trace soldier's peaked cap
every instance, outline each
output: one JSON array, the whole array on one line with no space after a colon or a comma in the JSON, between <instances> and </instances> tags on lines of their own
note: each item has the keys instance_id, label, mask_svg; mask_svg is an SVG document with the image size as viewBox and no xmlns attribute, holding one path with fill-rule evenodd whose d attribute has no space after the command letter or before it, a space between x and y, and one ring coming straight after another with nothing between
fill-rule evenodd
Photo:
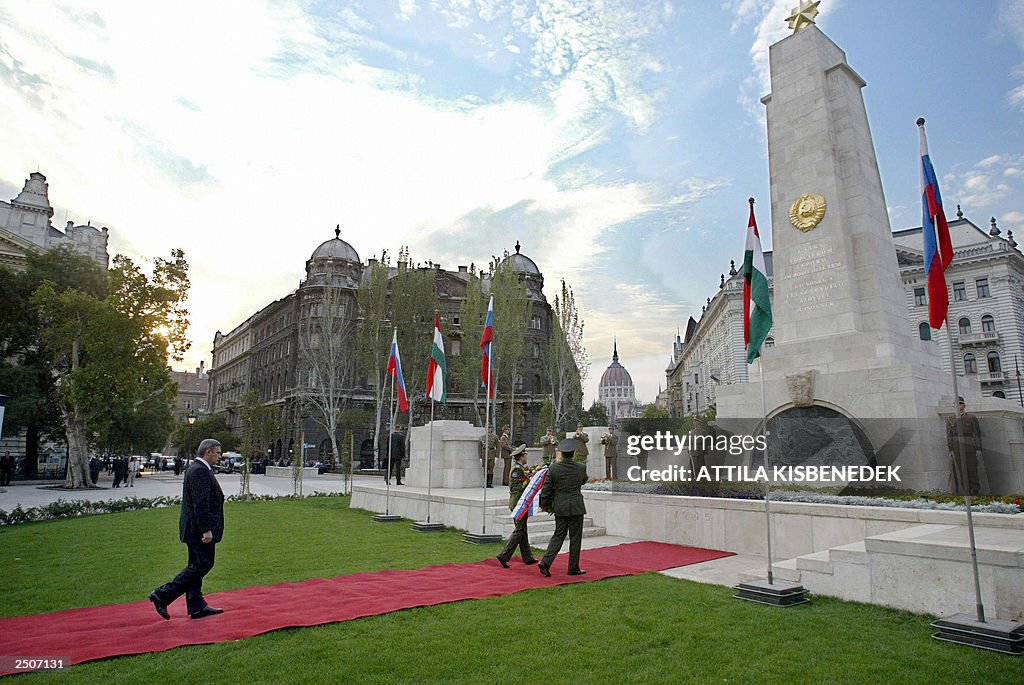
<instances>
[{"instance_id":1,"label":"soldier's peaked cap","mask_svg":"<svg viewBox=\"0 0 1024 685\"><path fill-rule=\"evenodd\" d=\"M574 453L578 447L578 440L571 438L566 438L559 442L556 448L557 451L563 453Z\"/></svg>"}]
</instances>

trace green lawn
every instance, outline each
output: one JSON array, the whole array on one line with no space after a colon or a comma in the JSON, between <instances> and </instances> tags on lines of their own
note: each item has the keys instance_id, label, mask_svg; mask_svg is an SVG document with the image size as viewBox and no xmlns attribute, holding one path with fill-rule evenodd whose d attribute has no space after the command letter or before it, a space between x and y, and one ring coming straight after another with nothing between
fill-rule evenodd
<instances>
[{"instance_id":1,"label":"green lawn","mask_svg":"<svg viewBox=\"0 0 1024 685\"><path fill-rule=\"evenodd\" d=\"M63 672L17 676L14 682L152 683L323 682L598 683L874 683L1024 683L1024 660L933 641L926 617L816 597L809 606L785 610L733 600L731 590L648 574L411 610L313 628L284 630L240 641L88 663ZM228 533L206 587L210 592L259 584L388 568L412 568L443 562L466 562L491 557L497 550L463 544L459 533L418 534L405 525L373 524L368 513L347 510L347 498L318 499L227 505ZM177 508L32 524L0 529L0 574L5 586L0 615L9 616L80 606L139 600L178 570L184 562L184 546L175 541ZM90 551L63 551L74 541Z\"/></svg>"}]
</instances>

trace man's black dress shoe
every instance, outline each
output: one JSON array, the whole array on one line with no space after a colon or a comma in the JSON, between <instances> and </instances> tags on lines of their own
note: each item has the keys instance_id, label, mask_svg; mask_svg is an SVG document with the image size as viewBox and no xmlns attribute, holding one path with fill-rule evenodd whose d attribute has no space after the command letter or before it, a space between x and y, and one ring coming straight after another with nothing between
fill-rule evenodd
<instances>
[{"instance_id":1,"label":"man's black dress shoe","mask_svg":"<svg viewBox=\"0 0 1024 685\"><path fill-rule=\"evenodd\" d=\"M528 559L524 559L523 562L526 565L530 565L537 564L539 560L535 558L532 558Z\"/></svg>"},{"instance_id":2,"label":"man's black dress shoe","mask_svg":"<svg viewBox=\"0 0 1024 685\"><path fill-rule=\"evenodd\" d=\"M509 565L507 561L508 560L506 560L500 556L495 557L503 567L507 569L511 567Z\"/></svg>"},{"instance_id":3,"label":"man's black dress shoe","mask_svg":"<svg viewBox=\"0 0 1024 685\"><path fill-rule=\"evenodd\" d=\"M190 619L198 619L223 613L224 609L207 606L204 608L190 614Z\"/></svg>"},{"instance_id":4,"label":"man's black dress shoe","mask_svg":"<svg viewBox=\"0 0 1024 685\"><path fill-rule=\"evenodd\" d=\"M587 572L584 570L578 570L576 571L572 571L568 572L568 575L572 576L585 575Z\"/></svg>"},{"instance_id":5,"label":"man's black dress shoe","mask_svg":"<svg viewBox=\"0 0 1024 685\"><path fill-rule=\"evenodd\" d=\"M538 566L540 573L546 577L551 577L551 575L550 571L548 567L541 564L541 565Z\"/></svg>"},{"instance_id":6,"label":"man's black dress shoe","mask_svg":"<svg viewBox=\"0 0 1024 685\"><path fill-rule=\"evenodd\" d=\"M154 605L156 611L164 620L170 620L170 616L165 603L153 592L147 597Z\"/></svg>"}]
</instances>

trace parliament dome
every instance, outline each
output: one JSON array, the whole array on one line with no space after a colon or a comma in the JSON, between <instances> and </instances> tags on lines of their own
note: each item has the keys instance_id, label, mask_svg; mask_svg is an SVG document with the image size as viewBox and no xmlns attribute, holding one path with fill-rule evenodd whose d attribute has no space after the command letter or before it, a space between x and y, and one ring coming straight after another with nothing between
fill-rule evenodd
<instances>
[{"instance_id":1,"label":"parliament dome","mask_svg":"<svg viewBox=\"0 0 1024 685\"><path fill-rule=\"evenodd\" d=\"M618 361L617 342L613 352L613 361L604 372L599 383L599 388L633 386L633 382L630 374Z\"/></svg>"}]
</instances>

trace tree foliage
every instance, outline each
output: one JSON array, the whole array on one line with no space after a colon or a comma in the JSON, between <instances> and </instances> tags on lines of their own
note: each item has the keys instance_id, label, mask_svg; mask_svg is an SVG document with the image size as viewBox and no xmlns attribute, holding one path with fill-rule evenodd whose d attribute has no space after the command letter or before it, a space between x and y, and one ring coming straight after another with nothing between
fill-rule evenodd
<instances>
[{"instance_id":1,"label":"tree foliage","mask_svg":"<svg viewBox=\"0 0 1024 685\"><path fill-rule=\"evenodd\" d=\"M89 446L95 435L116 436L134 430L132 423L143 418L149 422L162 408L169 413L169 404L155 400L162 395L173 396L175 389L169 375L168 358L180 360L188 347L186 336L189 315L184 305L188 290L188 265L181 250L173 250L170 259L155 258L151 277L147 277L130 259L118 254L105 280L79 262L79 287L70 284L63 288L67 274L54 274L35 289L30 300L42 324L41 353L55 380L55 396L67 441L69 462L67 486L88 487L87 463Z\"/></svg>"},{"instance_id":2,"label":"tree foliage","mask_svg":"<svg viewBox=\"0 0 1024 685\"><path fill-rule=\"evenodd\" d=\"M190 436L190 427L186 421L175 422L169 438L170 442L178 448L179 455L192 456L200 441L206 438L217 439L221 444L224 452L235 451L239 448L241 441L238 435L233 432L228 423L226 416L221 414L198 416L191 429L191 440Z\"/></svg>"},{"instance_id":3,"label":"tree foliage","mask_svg":"<svg viewBox=\"0 0 1024 685\"><path fill-rule=\"evenodd\" d=\"M388 302L388 286L390 258L387 251L383 251L380 259L372 264L364 275L357 294L359 325L356 337L356 351L360 374L374 390L375 406L374 454L377 454L380 431L380 419L384 401L385 361L388 355L387 348L391 339L391 323Z\"/></svg>"},{"instance_id":4,"label":"tree foliage","mask_svg":"<svg viewBox=\"0 0 1024 685\"><path fill-rule=\"evenodd\" d=\"M547 351L546 366L548 377L552 387L552 400L555 417L554 422L556 430L568 430L582 404L582 386L588 376L590 364L584 343L584 322L580 319L572 289L562 279L560 292L554 297L552 308L552 332Z\"/></svg>"}]
</instances>

